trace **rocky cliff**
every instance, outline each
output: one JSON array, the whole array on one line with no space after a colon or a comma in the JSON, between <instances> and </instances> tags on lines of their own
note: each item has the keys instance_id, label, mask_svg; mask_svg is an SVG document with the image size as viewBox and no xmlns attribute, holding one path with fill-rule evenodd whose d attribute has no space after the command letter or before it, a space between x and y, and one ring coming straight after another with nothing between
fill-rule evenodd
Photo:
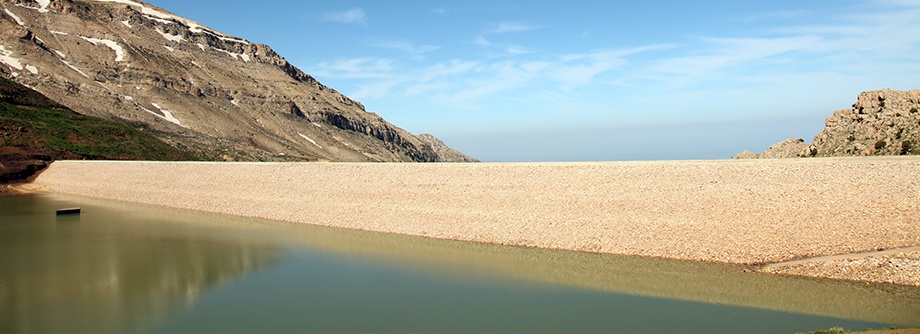
<instances>
[{"instance_id":1,"label":"rocky cliff","mask_svg":"<svg viewBox=\"0 0 920 334\"><path fill-rule=\"evenodd\" d=\"M241 38L224 34L154 6L133 0L0 0L0 74L11 78L80 113L116 120L144 130L179 148L213 160L304 161L413 161L424 162L450 161L450 157L442 157L426 142L364 109L363 105L324 85L292 65L266 45L253 43Z\"/></svg>"},{"instance_id":2,"label":"rocky cliff","mask_svg":"<svg viewBox=\"0 0 920 334\"><path fill-rule=\"evenodd\" d=\"M920 90L902 91L885 89L864 92L860 94L851 109L838 110L830 117L826 119L824 130L817 134L811 145L807 144L801 139L788 139L771 147L760 155L747 151L743 152L734 158L778 158L824 156L912 155L920 153Z\"/></svg>"}]
</instances>

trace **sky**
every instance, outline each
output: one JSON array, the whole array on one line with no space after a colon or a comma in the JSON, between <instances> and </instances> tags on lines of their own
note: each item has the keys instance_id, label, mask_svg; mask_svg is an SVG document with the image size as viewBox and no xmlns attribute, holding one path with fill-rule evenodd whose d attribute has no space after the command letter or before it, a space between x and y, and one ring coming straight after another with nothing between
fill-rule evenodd
<instances>
[{"instance_id":1,"label":"sky","mask_svg":"<svg viewBox=\"0 0 920 334\"><path fill-rule=\"evenodd\" d=\"M468 0L460 1L148 0L152 4L222 32L268 45L283 57L324 84L356 100L391 123L414 134L431 133L459 151L485 161L570 161L727 159L747 149L758 153L787 138L801 138L810 143L834 111L851 107L860 92L885 88L904 90L920 89L920 0L713 1L538 1Z\"/></svg>"}]
</instances>

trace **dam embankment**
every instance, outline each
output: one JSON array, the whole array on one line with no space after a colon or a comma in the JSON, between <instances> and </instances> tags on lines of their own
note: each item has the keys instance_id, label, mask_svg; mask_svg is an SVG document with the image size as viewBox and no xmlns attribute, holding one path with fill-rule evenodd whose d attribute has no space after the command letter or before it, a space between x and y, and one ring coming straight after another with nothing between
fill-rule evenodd
<instances>
[{"instance_id":1,"label":"dam embankment","mask_svg":"<svg viewBox=\"0 0 920 334\"><path fill-rule=\"evenodd\" d=\"M419 236L522 246L743 264L761 264L804 258L920 245L920 157L875 157L697 161L658 161L566 163L486 163L464 164L367 163L253 163L56 161L34 181L34 185L54 192L268 219ZM905 254L911 264L920 263L920 254Z\"/></svg>"}]
</instances>

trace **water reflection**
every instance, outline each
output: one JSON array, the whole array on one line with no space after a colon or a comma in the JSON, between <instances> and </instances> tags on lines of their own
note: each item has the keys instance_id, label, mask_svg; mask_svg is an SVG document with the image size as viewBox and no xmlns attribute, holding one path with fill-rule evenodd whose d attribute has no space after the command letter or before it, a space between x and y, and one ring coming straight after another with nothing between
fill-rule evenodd
<instances>
[{"instance_id":1,"label":"water reflection","mask_svg":"<svg viewBox=\"0 0 920 334\"><path fill-rule=\"evenodd\" d=\"M313 227L309 229L293 230L287 234L290 241L308 248L350 255L357 258L427 271L447 277L459 275L502 275L506 277L605 291L765 309L909 326L920 326L920 289L893 285L811 279L746 272L742 266L552 250L500 246L359 231L344 233L340 229Z\"/></svg>"},{"instance_id":2,"label":"water reflection","mask_svg":"<svg viewBox=\"0 0 920 334\"><path fill-rule=\"evenodd\" d=\"M293 309L309 309L312 316L326 314L327 320L350 315L359 304L378 294L393 297L375 288L381 280L409 280L388 287L412 294L412 290L469 299L471 295L497 293L493 286L518 286L529 281L548 292L563 286L587 293L572 304L589 301L608 308L605 312L625 312L644 304L651 313L667 304L629 297L627 307L597 300L600 291L799 313L906 326L920 326L920 289L794 278L748 273L736 266L487 245L274 222L57 195L0 197L0 332L107 332L213 330L215 318L225 317L226 308L279 323L278 315ZM398 300L383 300L380 308L363 316L377 320L396 315ZM485 318L500 310L524 307L493 297L494 307L477 306ZM85 210L80 216L54 217L54 208L80 206ZM568 299L560 294L547 301L531 296L517 296L533 305ZM363 295L358 303L336 302L332 290L341 295ZM484 319L463 317L442 319L468 324ZM362 285L332 285L342 279L364 280ZM481 282L490 288L473 290L468 282ZM780 317L773 313L749 313L748 317ZM428 312L438 306L464 313L457 305L430 306ZM745 313L727 307L712 312ZM327 297L321 302L309 303L319 293ZM458 285L443 285L440 281L464 282ZM295 280L315 280L310 286ZM697 308L684 305L680 313ZM541 315L549 319L558 309ZM597 315L599 319L612 317L610 313ZM432 303L428 298L409 302ZM393 327L409 331L420 327ZM493 329L466 326L469 330ZM303 328L292 325L278 330ZM237 324L231 318L220 323ZM434 323L428 329L444 329ZM344 271L346 276L332 274Z\"/></svg>"},{"instance_id":3,"label":"water reflection","mask_svg":"<svg viewBox=\"0 0 920 334\"><path fill-rule=\"evenodd\" d=\"M0 332L128 332L147 327L190 305L206 290L250 272L271 266L277 259L276 247L224 231L214 238L206 221L187 221L174 216L162 217L154 210L120 211L82 202L77 203L85 209L83 215L55 217L53 209L68 206L68 200L49 200L35 196L2 198L0 209L3 213L0 227ZM208 216L193 216L197 219Z\"/></svg>"}]
</instances>

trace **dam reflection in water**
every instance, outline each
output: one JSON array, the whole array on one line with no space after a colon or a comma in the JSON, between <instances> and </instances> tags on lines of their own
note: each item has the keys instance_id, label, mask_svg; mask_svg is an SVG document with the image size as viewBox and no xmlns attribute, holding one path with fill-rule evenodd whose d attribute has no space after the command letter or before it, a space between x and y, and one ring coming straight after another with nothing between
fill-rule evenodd
<instances>
[{"instance_id":1,"label":"dam reflection in water","mask_svg":"<svg viewBox=\"0 0 920 334\"><path fill-rule=\"evenodd\" d=\"M920 325L920 289L794 278L747 273L737 266L496 246L300 225L120 203L60 195L37 195L0 198L0 332L478 332L789 333L840 326L851 329ZM54 217L54 208L83 206L84 214Z\"/></svg>"}]
</instances>

